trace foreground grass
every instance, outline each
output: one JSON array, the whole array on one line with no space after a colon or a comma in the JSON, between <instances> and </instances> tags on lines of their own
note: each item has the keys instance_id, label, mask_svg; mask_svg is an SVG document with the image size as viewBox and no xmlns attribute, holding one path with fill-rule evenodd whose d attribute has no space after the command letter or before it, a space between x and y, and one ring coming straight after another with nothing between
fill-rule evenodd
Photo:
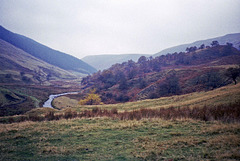
<instances>
[{"instance_id":1,"label":"foreground grass","mask_svg":"<svg viewBox=\"0 0 240 161\"><path fill-rule=\"evenodd\" d=\"M206 119L211 121L200 121L197 116L194 121L188 117L178 117L176 110L182 110L189 114L185 109L194 109L195 113L204 108L212 108L216 110L212 112L214 114L224 109L232 108L238 111L240 96L240 83L235 86L232 85L207 92L194 93L185 95L161 98L153 100L147 100L122 104L112 105L90 106L80 106L69 109L64 109L60 110L45 108L39 108L32 110L21 116L5 117L0 118L1 122L9 123L16 119L27 118L48 118L46 114L62 114L61 120L49 121L34 122L23 120L19 123L5 124L0 124L0 160L240 160L240 123L235 123L233 119L230 123L225 123L211 119ZM149 117L148 115L153 114L158 111L148 109L158 109L160 108L166 109L173 115L175 111L176 117L171 117L164 120L158 117ZM69 110L73 111L69 114L76 112L80 115L87 109L86 113L93 115L89 118L85 115L68 120L64 119ZM98 108L110 110L115 109L121 112L118 114L111 113L114 117L99 117L102 112ZM225 112L223 116L227 118L233 118L234 114ZM140 117L138 121L135 117L130 118L130 116L142 116L146 113L148 117ZM122 120L118 115L129 116ZM222 108L213 108L218 106ZM211 110L206 113L211 113Z\"/></svg>"},{"instance_id":2,"label":"foreground grass","mask_svg":"<svg viewBox=\"0 0 240 161\"><path fill-rule=\"evenodd\" d=\"M89 119L79 119L37 122L27 122L8 124L0 124L0 160L167 160L171 159L176 160L240 160L240 123L233 123L229 124L218 122L207 122L192 120L172 120L168 121L159 119L143 119L138 121L134 120L115 120L107 118L94 118Z\"/></svg>"}]
</instances>

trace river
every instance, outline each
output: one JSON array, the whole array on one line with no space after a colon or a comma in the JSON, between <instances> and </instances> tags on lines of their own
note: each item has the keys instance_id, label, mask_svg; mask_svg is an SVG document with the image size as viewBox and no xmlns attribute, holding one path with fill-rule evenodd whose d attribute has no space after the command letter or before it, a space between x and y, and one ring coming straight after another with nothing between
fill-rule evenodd
<instances>
[{"instance_id":1,"label":"river","mask_svg":"<svg viewBox=\"0 0 240 161\"><path fill-rule=\"evenodd\" d=\"M71 94L77 94L80 92L68 92L59 94L50 95L48 100L43 104L43 107L48 107L53 108L52 103L52 101L56 98L60 96Z\"/></svg>"}]
</instances>

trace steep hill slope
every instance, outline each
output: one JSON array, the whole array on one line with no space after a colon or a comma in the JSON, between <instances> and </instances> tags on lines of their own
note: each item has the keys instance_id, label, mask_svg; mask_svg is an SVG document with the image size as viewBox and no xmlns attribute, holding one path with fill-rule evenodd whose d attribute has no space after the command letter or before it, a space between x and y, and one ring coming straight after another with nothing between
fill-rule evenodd
<instances>
[{"instance_id":1,"label":"steep hill slope","mask_svg":"<svg viewBox=\"0 0 240 161\"><path fill-rule=\"evenodd\" d=\"M224 36L214 38L203 40L197 41L192 43L180 45L165 49L153 55L154 57L170 53L179 52L183 52L185 51L187 47L193 46L197 46L198 47L203 44L206 44L204 45L209 46L212 42L213 41L217 41L220 43L218 44L224 45L228 42L233 44L233 48L234 47L238 49L240 48L240 33L237 33L233 34L228 34Z\"/></svg>"},{"instance_id":2,"label":"steep hill slope","mask_svg":"<svg viewBox=\"0 0 240 161\"><path fill-rule=\"evenodd\" d=\"M149 56L151 55L143 54L123 54L119 55L95 55L87 56L81 59L84 61L94 67L98 70L103 70L111 67L113 64L126 62L126 61L130 60L137 61L139 57L144 56Z\"/></svg>"},{"instance_id":3,"label":"steep hill slope","mask_svg":"<svg viewBox=\"0 0 240 161\"><path fill-rule=\"evenodd\" d=\"M4 83L33 84L39 84L50 83L51 80L66 79L73 79L77 77L70 72L55 66L47 63L31 55L16 47L5 41L0 39L0 69L1 67L0 76L0 83Z\"/></svg>"},{"instance_id":4,"label":"steep hill slope","mask_svg":"<svg viewBox=\"0 0 240 161\"><path fill-rule=\"evenodd\" d=\"M62 92L61 90L65 91L69 91L71 87L75 85L74 81L78 81L78 77L77 77L70 72L55 66L47 63L35 57L12 45L5 41L0 39L0 116L7 115L21 114L34 108L38 107L48 98L49 94ZM61 88L67 86L69 87L66 90ZM73 90L76 90L75 86Z\"/></svg>"},{"instance_id":5,"label":"steep hill slope","mask_svg":"<svg viewBox=\"0 0 240 161\"><path fill-rule=\"evenodd\" d=\"M95 69L83 61L72 56L50 48L39 43L31 39L21 35L14 33L11 32L1 26L0 27L0 39L2 39L30 54L35 57L40 59L48 63L59 67L66 70L87 74L92 73L96 71L96 69Z\"/></svg>"}]
</instances>

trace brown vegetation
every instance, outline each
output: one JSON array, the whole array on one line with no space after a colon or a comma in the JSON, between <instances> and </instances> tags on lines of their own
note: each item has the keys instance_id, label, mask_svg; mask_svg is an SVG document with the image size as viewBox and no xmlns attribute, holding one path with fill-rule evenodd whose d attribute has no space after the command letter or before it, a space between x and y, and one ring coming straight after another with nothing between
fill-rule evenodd
<instances>
[{"instance_id":1,"label":"brown vegetation","mask_svg":"<svg viewBox=\"0 0 240 161\"><path fill-rule=\"evenodd\" d=\"M98 93L101 97L102 101L106 104L116 103L156 98L167 96L190 93L198 91L210 90L224 86L233 82L226 75L226 66L240 64L240 52L236 49L228 45L213 45L212 47L206 48L203 46L198 49L195 47L191 49L187 52L183 52L164 55L155 58L151 57L147 58L144 56L140 57L137 62L130 60L121 64L115 64L110 68L103 71L100 71L90 76L88 76L82 79L82 84L87 91L92 88L96 88ZM235 76L231 78L236 82Z\"/></svg>"},{"instance_id":2,"label":"brown vegetation","mask_svg":"<svg viewBox=\"0 0 240 161\"><path fill-rule=\"evenodd\" d=\"M146 118L159 118L168 120L177 119L193 119L205 121L213 121L218 120L216 121L231 122L240 122L240 102L235 102L237 103L226 106L222 105L216 106L210 106L190 108L189 107L179 108L169 107L171 108L149 109L144 109L129 111L122 112L118 112L118 110L114 108L110 110L105 109L95 108L91 110L85 110L81 112L77 112L68 108L64 113L54 113L54 111L50 111L44 115L40 115L36 113L33 113L26 116L23 115L18 117L10 117L0 121L3 123L7 123L27 121L36 121L53 120L66 119L79 118L102 117L109 117L113 119L128 120L140 120Z\"/></svg>"}]
</instances>

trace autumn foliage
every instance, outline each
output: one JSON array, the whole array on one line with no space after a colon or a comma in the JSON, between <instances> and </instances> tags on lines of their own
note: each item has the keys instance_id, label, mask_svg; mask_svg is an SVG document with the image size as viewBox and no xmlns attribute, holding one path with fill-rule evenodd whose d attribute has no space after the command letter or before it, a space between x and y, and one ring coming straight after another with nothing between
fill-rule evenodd
<instances>
[{"instance_id":1,"label":"autumn foliage","mask_svg":"<svg viewBox=\"0 0 240 161\"><path fill-rule=\"evenodd\" d=\"M85 98L85 99L80 100L79 103L81 105L97 105L102 104L100 96L97 94L96 93L96 89L92 89L87 95Z\"/></svg>"},{"instance_id":2,"label":"autumn foliage","mask_svg":"<svg viewBox=\"0 0 240 161\"><path fill-rule=\"evenodd\" d=\"M154 58L150 57L148 58L144 56L140 57L137 62L131 60L118 64L113 65L108 69L98 72L83 78L81 83L86 92L91 88L96 88L98 93L101 97L102 101L106 104L118 103L132 101L164 97L174 95L179 95L199 91L212 90L226 85L232 83L231 78L236 84L235 73L237 72L228 70L228 75L224 74L226 70L223 66L240 64L240 51L230 45L220 45L216 42L213 42L212 47L207 47L203 44L199 48L193 47L188 48L187 52L182 52L163 55Z\"/></svg>"}]
</instances>

